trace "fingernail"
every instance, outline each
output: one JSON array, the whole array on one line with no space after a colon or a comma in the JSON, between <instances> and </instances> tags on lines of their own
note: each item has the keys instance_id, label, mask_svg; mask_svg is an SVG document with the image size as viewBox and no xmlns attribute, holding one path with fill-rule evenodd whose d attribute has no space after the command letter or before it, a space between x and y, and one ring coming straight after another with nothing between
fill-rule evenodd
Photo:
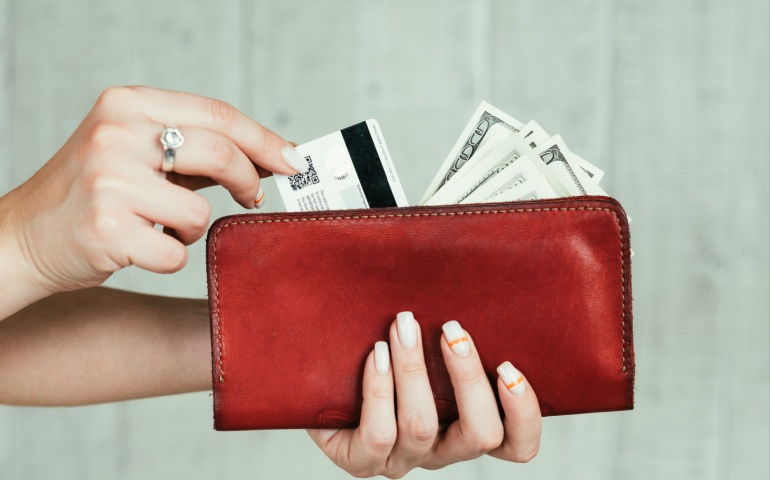
<instances>
[{"instance_id":1,"label":"fingernail","mask_svg":"<svg viewBox=\"0 0 770 480\"><path fill-rule=\"evenodd\" d=\"M281 148L281 154L284 161L291 167L295 170L300 173L305 173L309 170L309 165L307 161L298 153L296 149L289 145L286 145Z\"/></svg>"},{"instance_id":2,"label":"fingernail","mask_svg":"<svg viewBox=\"0 0 770 480\"><path fill-rule=\"evenodd\" d=\"M520 396L524 394L526 387L522 374L516 369L513 366L508 360L497 367L497 371L504 383L507 389L515 395Z\"/></svg>"},{"instance_id":3,"label":"fingernail","mask_svg":"<svg viewBox=\"0 0 770 480\"><path fill-rule=\"evenodd\" d=\"M457 354L463 357L467 356L470 352L469 340L466 333L457 321L452 320L443 324L442 328L448 343L452 350Z\"/></svg>"},{"instance_id":4,"label":"fingernail","mask_svg":"<svg viewBox=\"0 0 770 480\"><path fill-rule=\"evenodd\" d=\"M389 350L388 345L385 341L380 341L375 343L374 354L375 368L379 374L384 375L388 373L390 364L389 357Z\"/></svg>"},{"instance_id":5,"label":"fingernail","mask_svg":"<svg viewBox=\"0 0 770 480\"><path fill-rule=\"evenodd\" d=\"M288 142L291 146L296 148L298 145L297 143L293 141L290 141Z\"/></svg>"},{"instance_id":6,"label":"fingernail","mask_svg":"<svg viewBox=\"0 0 770 480\"><path fill-rule=\"evenodd\" d=\"M258 190L254 205L256 209L262 208L263 205L264 207L265 199L265 193L262 186L260 186Z\"/></svg>"},{"instance_id":7,"label":"fingernail","mask_svg":"<svg viewBox=\"0 0 770 480\"><path fill-rule=\"evenodd\" d=\"M412 312L406 311L397 314L397 328L399 340L402 346L411 349L416 347L417 339L416 323Z\"/></svg>"}]
</instances>

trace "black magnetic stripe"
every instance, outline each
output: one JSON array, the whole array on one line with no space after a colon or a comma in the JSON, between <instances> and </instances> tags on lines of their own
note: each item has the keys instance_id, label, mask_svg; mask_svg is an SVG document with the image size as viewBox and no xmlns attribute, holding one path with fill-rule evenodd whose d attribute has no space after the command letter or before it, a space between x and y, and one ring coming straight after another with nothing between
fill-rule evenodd
<instances>
[{"instance_id":1,"label":"black magnetic stripe","mask_svg":"<svg viewBox=\"0 0 770 480\"><path fill-rule=\"evenodd\" d=\"M367 200L371 208L396 207L397 203L394 197L386 174L366 122L362 122L340 131L344 139L350 156L360 181Z\"/></svg>"}]
</instances>

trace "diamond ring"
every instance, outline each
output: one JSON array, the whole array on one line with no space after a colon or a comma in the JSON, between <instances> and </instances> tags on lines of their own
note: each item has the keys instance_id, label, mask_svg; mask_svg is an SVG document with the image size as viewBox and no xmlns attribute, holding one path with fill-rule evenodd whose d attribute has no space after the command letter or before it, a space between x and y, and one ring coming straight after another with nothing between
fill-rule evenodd
<instances>
[{"instance_id":1,"label":"diamond ring","mask_svg":"<svg viewBox=\"0 0 770 480\"><path fill-rule=\"evenodd\" d=\"M179 129L174 126L167 126L163 131L160 137L160 141L164 148L164 157L161 166L161 171L166 172L172 171L174 167L176 149L182 146L184 142L184 137Z\"/></svg>"}]
</instances>

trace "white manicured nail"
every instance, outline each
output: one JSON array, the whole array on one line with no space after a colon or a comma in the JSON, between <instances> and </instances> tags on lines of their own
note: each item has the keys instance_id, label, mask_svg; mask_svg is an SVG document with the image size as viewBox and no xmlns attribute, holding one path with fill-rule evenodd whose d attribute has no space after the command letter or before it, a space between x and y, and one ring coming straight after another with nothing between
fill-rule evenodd
<instances>
[{"instance_id":1,"label":"white manicured nail","mask_svg":"<svg viewBox=\"0 0 770 480\"><path fill-rule=\"evenodd\" d=\"M526 389L526 385L522 374L516 369L513 366L508 360L497 367L497 371L507 388L512 393L517 396L523 395Z\"/></svg>"},{"instance_id":2,"label":"white manicured nail","mask_svg":"<svg viewBox=\"0 0 770 480\"><path fill-rule=\"evenodd\" d=\"M448 343L452 350L457 354L464 357L470 353L470 348L468 336L457 321L451 320L443 325L442 328Z\"/></svg>"},{"instance_id":3,"label":"white manicured nail","mask_svg":"<svg viewBox=\"0 0 770 480\"><path fill-rule=\"evenodd\" d=\"M262 186L260 186L255 200L255 205L254 205L256 209L262 208L263 205L264 207L265 199L265 193Z\"/></svg>"},{"instance_id":4,"label":"white manicured nail","mask_svg":"<svg viewBox=\"0 0 770 480\"><path fill-rule=\"evenodd\" d=\"M297 150L290 145L286 145L281 148L281 154L284 161L291 167L295 170L300 173L305 173L309 170L309 165L307 161L301 156Z\"/></svg>"},{"instance_id":5,"label":"white manicured nail","mask_svg":"<svg viewBox=\"0 0 770 480\"><path fill-rule=\"evenodd\" d=\"M411 349L416 347L417 339L416 322L412 313L408 311L397 313L397 328L399 340L402 346Z\"/></svg>"},{"instance_id":6,"label":"white manicured nail","mask_svg":"<svg viewBox=\"0 0 770 480\"><path fill-rule=\"evenodd\" d=\"M375 342L374 355L375 367L379 374L384 375L388 373L390 364L388 344L383 341Z\"/></svg>"}]
</instances>

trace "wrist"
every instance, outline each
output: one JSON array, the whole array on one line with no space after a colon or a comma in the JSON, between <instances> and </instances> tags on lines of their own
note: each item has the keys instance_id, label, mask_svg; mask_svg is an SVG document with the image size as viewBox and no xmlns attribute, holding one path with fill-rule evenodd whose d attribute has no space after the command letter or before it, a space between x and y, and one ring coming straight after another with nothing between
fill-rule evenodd
<instances>
[{"instance_id":1,"label":"wrist","mask_svg":"<svg viewBox=\"0 0 770 480\"><path fill-rule=\"evenodd\" d=\"M19 194L18 189L0 198L0 291L4 293L0 299L0 321L27 306L54 293L55 289L47 285L24 245L22 229L16 198Z\"/></svg>"}]
</instances>

